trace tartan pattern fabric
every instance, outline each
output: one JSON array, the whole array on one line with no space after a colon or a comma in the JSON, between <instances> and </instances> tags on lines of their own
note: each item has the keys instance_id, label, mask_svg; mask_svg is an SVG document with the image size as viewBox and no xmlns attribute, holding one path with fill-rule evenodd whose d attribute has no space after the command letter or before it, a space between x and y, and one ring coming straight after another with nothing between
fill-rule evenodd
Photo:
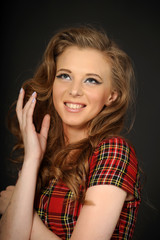
<instances>
[{"instance_id":1,"label":"tartan pattern fabric","mask_svg":"<svg viewBox=\"0 0 160 240\"><path fill-rule=\"evenodd\" d=\"M89 172L87 182L87 188L97 185L109 184L114 185L123 189L134 196L133 201L125 201L124 205L121 212L120 217L111 239L124 239L128 240L132 238L135 226L138 209L140 202L140 190L138 169L138 165L134 150L125 140L119 137L113 137L105 140L100 143L89 160ZM77 201L72 201L72 191L63 183L53 179L48 186L42 193L38 201L37 212L40 217L46 226L63 240L67 240L70 239L72 232L76 223L82 207L82 204Z\"/></svg>"}]
</instances>

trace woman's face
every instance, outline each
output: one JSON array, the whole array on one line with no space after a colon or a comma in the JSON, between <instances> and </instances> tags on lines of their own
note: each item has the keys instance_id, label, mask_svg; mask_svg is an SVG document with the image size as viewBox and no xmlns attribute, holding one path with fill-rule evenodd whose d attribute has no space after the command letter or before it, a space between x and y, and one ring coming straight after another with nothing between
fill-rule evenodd
<instances>
[{"instance_id":1,"label":"woman's face","mask_svg":"<svg viewBox=\"0 0 160 240\"><path fill-rule=\"evenodd\" d=\"M53 85L53 102L56 110L61 118L63 123L64 129L68 128L72 128L85 130L88 122L89 121L99 114L103 107L109 105L116 98L117 94L116 92L112 90L111 83L111 68L104 55L100 51L89 48L80 48L73 46L65 49L65 50L57 59L57 63L56 74Z\"/></svg>"}]
</instances>

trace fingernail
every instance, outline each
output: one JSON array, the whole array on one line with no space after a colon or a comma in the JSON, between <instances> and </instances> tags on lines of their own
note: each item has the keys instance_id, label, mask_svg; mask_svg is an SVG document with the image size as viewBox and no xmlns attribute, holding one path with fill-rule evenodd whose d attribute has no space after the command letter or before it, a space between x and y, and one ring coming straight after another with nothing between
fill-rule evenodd
<instances>
[{"instance_id":1,"label":"fingernail","mask_svg":"<svg viewBox=\"0 0 160 240\"><path fill-rule=\"evenodd\" d=\"M22 93L23 89L22 87L20 90L20 93Z\"/></svg>"},{"instance_id":2,"label":"fingernail","mask_svg":"<svg viewBox=\"0 0 160 240\"><path fill-rule=\"evenodd\" d=\"M35 101L35 98L33 98L32 103L36 102Z\"/></svg>"},{"instance_id":3,"label":"fingernail","mask_svg":"<svg viewBox=\"0 0 160 240\"><path fill-rule=\"evenodd\" d=\"M36 93L35 90L32 94L33 97Z\"/></svg>"}]
</instances>

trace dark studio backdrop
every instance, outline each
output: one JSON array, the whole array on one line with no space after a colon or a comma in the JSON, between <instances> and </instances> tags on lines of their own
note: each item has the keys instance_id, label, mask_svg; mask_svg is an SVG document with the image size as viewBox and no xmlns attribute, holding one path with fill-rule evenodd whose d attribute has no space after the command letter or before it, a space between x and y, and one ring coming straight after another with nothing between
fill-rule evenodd
<instances>
[{"instance_id":1,"label":"dark studio backdrop","mask_svg":"<svg viewBox=\"0 0 160 240\"><path fill-rule=\"evenodd\" d=\"M13 145L13 139L6 127L5 119L8 109L12 102L16 99L23 81L32 76L34 71L41 59L43 53L48 42L57 29L75 24L93 24L96 26L102 26L115 41L127 52L134 62L138 85L137 114L135 123L132 132L128 135L136 149L140 164L147 177L147 180L144 186L141 206L139 212L134 239L138 240L145 239L158 239L159 235L160 219L159 211L160 195L160 181L159 177L160 173L160 143L159 137L160 111L160 73L160 45L160 26L159 7L154 1L150 2L132 1L111 1L105 0L93 1L64 1L60 0L46 1L27 1L5 1L1 7L1 68L1 133L0 176L0 190L3 190L7 185L14 184L16 179L11 176L15 173L14 167L8 162L9 154Z\"/></svg>"}]
</instances>

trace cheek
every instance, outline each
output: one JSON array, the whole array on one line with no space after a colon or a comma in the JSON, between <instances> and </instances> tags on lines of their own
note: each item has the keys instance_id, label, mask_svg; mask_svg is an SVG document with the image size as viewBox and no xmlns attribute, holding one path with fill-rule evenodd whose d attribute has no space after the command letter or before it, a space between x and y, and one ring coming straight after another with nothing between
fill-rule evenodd
<instances>
[{"instance_id":1,"label":"cheek","mask_svg":"<svg viewBox=\"0 0 160 240\"><path fill-rule=\"evenodd\" d=\"M103 107L105 105L107 98L107 94L103 91L94 91L96 92L92 92L89 97L90 98L90 102L93 104L95 104L95 106L99 106Z\"/></svg>"},{"instance_id":2,"label":"cheek","mask_svg":"<svg viewBox=\"0 0 160 240\"><path fill-rule=\"evenodd\" d=\"M53 85L53 99L55 100L61 96L62 88L62 87L58 85L60 84L55 83Z\"/></svg>"},{"instance_id":3,"label":"cheek","mask_svg":"<svg viewBox=\"0 0 160 240\"><path fill-rule=\"evenodd\" d=\"M53 103L56 108L57 102L58 104L59 94L60 96L57 85L55 83L53 86L53 92L52 90L53 95L52 99L53 97Z\"/></svg>"},{"instance_id":4,"label":"cheek","mask_svg":"<svg viewBox=\"0 0 160 240\"><path fill-rule=\"evenodd\" d=\"M56 95L62 96L67 90L68 86L68 84L66 84L59 82L55 80L54 84L53 85L53 93Z\"/></svg>"}]
</instances>

